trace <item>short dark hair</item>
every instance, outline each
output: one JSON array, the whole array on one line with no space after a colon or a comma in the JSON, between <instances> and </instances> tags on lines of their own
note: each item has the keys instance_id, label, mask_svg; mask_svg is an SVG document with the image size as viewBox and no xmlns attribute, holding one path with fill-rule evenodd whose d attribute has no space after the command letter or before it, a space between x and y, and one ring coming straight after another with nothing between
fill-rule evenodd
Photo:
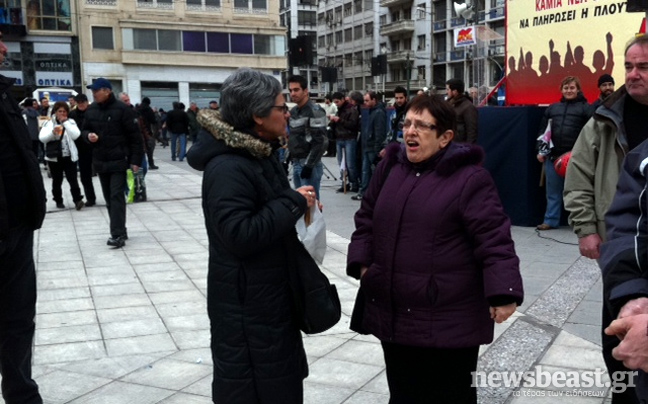
<instances>
[{"instance_id":1,"label":"short dark hair","mask_svg":"<svg viewBox=\"0 0 648 404\"><path fill-rule=\"evenodd\" d=\"M332 94L332 99L344 100L345 99L344 95L340 92L336 92Z\"/></svg>"},{"instance_id":2,"label":"short dark hair","mask_svg":"<svg viewBox=\"0 0 648 404\"><path fill-rule=\"evenodd\" d=\"M581 91L581 86L580 79L576 76L566 76L561 82L560 87L562 90L562 87L568 84L573 82L576 86L578 91Z\"/></svg>"},{"instance_id":3,"label":"short dark hair","mask_svg":"<svg viewBox=\"0 0 648 404\"><path fill-rule=\"evenodd\" d=\"M354 91L350 93L349 96L352 100L354 100L357 105L363 105L364 101L364 98L362 94L358 91Z\"/></svg>"},{"instance_id":4,"label":"short dark hair","mask_svg":"<svg viewBox=\"0 0 648 404\"><path fill-rule=\"evenodd\" d=\"M49 99L46 97L41 97L40 101L42 102L43 100L47 100L49 103Z\"/></svg>"},{"instance_id":5,"label":"short dark hair","mask_svg":"<svg viewBox=\"0 0 648 404\"><path fill-rule=\"evenodd\" d=\"M366 93L368 96L369 94L370 99L375 100L379 97L378 96L376 92L372 90L368 90Z\"/></svg>"},{"instance_id":6,"label":"short dark hair","mask_svg":"<svg viewBox=\"0 0 648 404\"><path fill-rule=\"evenodd\" d=\"M300 75L292 75L288 80L289 83L298 83L302 89L307 89L308 87L307 79Z\"/></svg>"},{"instance_id":7,"label":"short dark hair","mask_svg":"<svg viewBox=\"0 0 648 404\"><path fill-rule=\"evenodd\" d=\"M463 81L463 80L456 78L451 78L453 79L449 79L446 83L450 89L451 90L456 90L459 94L463 94L465 90L465 85Z\"/></svg>"},{"instance_id":8,"label":"short dark hair","mask_svg":"<svg viewBox=\"0 0 648 404\"><path fill-rule=\"evenodd\" d=\"M22 106L23 105L25 107L33 107L33 104L36 100L32 98L26 98L23 102Z\"/></svg>"},{"instance_id":9,"label":"short dark hair","mask_svg":"<svg viewBox=\"0 0 648 404\"><path fill-rule=\"evenodd\" d=\"M54 112L58 111L60 108L64 108L69 114L70 108L67 102L63 101L59 101L55 103L52 110Z\"/></svg>"},{"instance_id":10,"label":"short dark hair","mask_svg":"<svg viewBox=\"0 0 648 404\"><path fill-rule=\"evenodd\" d=\"M395 94L399 93L404 95L407 96L407 91L404 87L400 86L397 86L394 91L394 95Z\"/></svg>"},{"instance_id":11,"label":"short dark hair","mask_svg":"<svg viewBox=\"0 0 648 404\"><path fill-rule=\"evenodd\" d=\"M437 138L448 130L452 130L456 134L456 114L453 106L449 103L438 99L437 97L424 94L414 98L407 106L406 112L410 110L417 112L427 111L436 119L437 133Z\"/></svg>"},{"instance_id":12,"label":"short dark hair","mask_svg":"<svg viewBox=\"0 0 648 404\"><path fill-rule=\"evenodd\" d=\"M326 94L325 96L325 100L331 101L331 103L333 99L331 95L332 94Z\"/></svg>"}]
</instances>

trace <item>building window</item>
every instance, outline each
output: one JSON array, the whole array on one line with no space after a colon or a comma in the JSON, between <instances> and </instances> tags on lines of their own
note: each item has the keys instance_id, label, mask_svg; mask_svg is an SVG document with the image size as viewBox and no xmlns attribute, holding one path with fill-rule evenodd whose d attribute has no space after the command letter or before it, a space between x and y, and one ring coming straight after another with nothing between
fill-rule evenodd
<instances>
[{"instance_id":1,"label":"building window","mask_svg":"<svg viewBox=\"0 0 648 404\"><path fill-rule=\"evenodd\" d=\"M422 3L417 5L417 19L426 19L427 12L425 3Z\"/></svg>"},{"instance_id":2,"label":"building window","mask_svg":"<svg viewBox=\"0 0 648 404\"><path fill-rule=\"evenodd\" d=\"M207 32L207 51L211 53L230 53L229 34L225 33L211 32Z\"/></svg>"},{"instance_id":3,"label":"building window","mask_svg":"<svg viewBox=\"0 0 648 404\"><path fill-rule=\"evenodd\" d=\"M362 0L354 0L354 7L355 13L361 13L362 11Z\"/></svg>"},{"instance_id":4,"label":"building window","mask_svg":"<svg viewBox=\"0 0 648 404\"><path fill-rule=\"evenodd\" d=\"M70 4L70 0L30 0L27 4L27 26L29 30L71 31Z\"/></svg>"},{"instance_id":5,"label":"building window","mask_svg":"<svg viewBox=\"0 0 648 404\"><path fill-rule=\"evenodd\" d=\"M220 11L221 5L221 0L186 0L187 8L188 10L211 11Z\"/></svg>"},{"instance_id":6,"label":"building window","mask_svg":"<svg viewBox=\"0 0 648 404\"><path fill-rule=\"evenodd\" d=\"M352 28L348 28L344 30L344 41L347 42L351 42L353 41L352 34Z\"/></svg>"},{"instance_id":7,"label":"building window","mask_svg":"<svg viewBox=\"0 0 648 404\"><path fill-rule=\"evenodd\" d=\"M353 14L352 9L352 4L350 3L348 3L344 5L344 17L348 17L352 15Z\"/></svg>"},{"instance_id":8,"label":"building window","mask_svg":"<svg viewBox=\"0 0 648 404\"><path fill-rule=\"evenodd\" d=\"M181 42L181 36L180 38L181 31L171 30L157 30L158 42L158 49L162 51L182 51Z\"/></svg>"},{"instance_id":9,"label":"building window","mask_svg":"<svg viewBox=\"0 0 648 404\"><path fill-rule=\"evenodd\" d=\"M363 29L362 25L361 25L354 27L354 39L357 40L362 39L363 35Z\"/></svg>"},{"instance_id":10,"label":"building window","mask_svg":"<svg viewBox=\"0 0 648 404\"><path fill-rule=\"evenodd\" d=\"M249 34L230 34L231 44L231 53L248 54L253 54L253 36Z\"/></svg>"},{"instance_id":11,"label":"building window","mask_svg":"<svg viewBox=\"0 0 648 404\"><path fill-rule=\"evenodd\" d=\"M373 23L366 23L365 26L365 36L369 38L373 38L374 33L373 30Z\"/></svg>"},{"instance_id":12,"label":"building window","mask_svg":"<svg viewBox=\"0 0 648 404\"><path fill-rule=\"evenodd\" d=\"M325 38L325 36L319 36L317 46L321 48L325 47L326 43Z\"/></svg>"},{"instance_id":13,"label":"building window","mask_svg":"<svg viewBox=\"0 0 648 404\"><path fill-rule=\"evenodd\" d=\"M380 14L379 21L380 26L383 26L387 24L387 15L385 14L381 15Z\"/></svg>"},{"instance_id":14,"label":"building window","mask_svg":"<svg viewBox=\"0 0 648 404\"><path fill-rule=\"evenodd\" d=\"M173 10L173 0L137 0L137 8L149 8L164 9Z\"/></svg>"},{"instance_id":15,"label":"building window","mask_svg":"<svg viewBox=\"0 0 648 404\"><path fill-rule=\"evenodd\" d=\"M424 66L417 66L417 72L418 70L417 79L420 80L426 80L426 67Z\"/></svg>"},{"instance_id":16,"label":"building window","mask_svg":"<svg viewBox=\"0 0 648 404\"><path fill-rule=\"evenodd\" d=\"M92 45L93 49L114 50L113 33L113 27L92 27Z\"/></svg>"},{"instance_id":17,"label":"building window","mask_svg":"<svg viewBox=\"0 0 648 404\"><path fill-rule=\"evenodd\" d=\"M335 33L335 40L336 44L342 43L343 41L343 31L341 30L336 32Z\"/></svg>"},{"instance_id":18,"label":"building window","mask_svg":"<svg viewBox=\"0 0 648 404\"><path fill-rule=\"evenodd\" d=\"M298 25L316 26L316 12L314 11L298 11Z\"/></svg>"},{"instance_id":19,"label":"building window","mask_svg":"<svg viewBox=\"0 0 648 404\"><path fill-rule=\"evenodd\" d=\"M426 36L424 35L419 35L418 38L418 43L417 50L421 51L426 49Z\"/></svg>"},{"instance_id":20,"label":"building window","mask_svg":"<svg viewBox=\"0 0 648 404\"><path fill-rule=\"evenodd\" d=\"M234 0L234 13L260 14L267 14L267 0Z\"/></svg>"}]
</instances>

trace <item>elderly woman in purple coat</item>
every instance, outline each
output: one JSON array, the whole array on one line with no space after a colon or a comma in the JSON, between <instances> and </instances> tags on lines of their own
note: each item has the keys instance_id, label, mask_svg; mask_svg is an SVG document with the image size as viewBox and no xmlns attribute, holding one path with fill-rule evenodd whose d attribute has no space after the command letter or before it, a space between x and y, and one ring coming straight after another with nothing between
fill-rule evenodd
<instances>
[{"instance_id":1,"label":"elderly woman in purple coat","mask_svg":"<svg viewBox=\"0 0 648 404\"><path fill-rule=\"evenodd\" d=\"M524 298L518 260L510 232L510 221L504 212L492 178L482 166L483 150L476 145L452 143L456 125L455 113L449 104L429 96L415 97L408 107L403 125L405 143L391 145L377 169L355 217L356 228L349 246L347 274L361 280L362 300L354 312L353 322L361 321L363 330L377 337L382 343L392 404L440 403L465 404L477 402L476 388L472 386L472 373L476 369L479 346L493 341L494 322L501 323L510 317Z\"/></svg>"}]
</instances>

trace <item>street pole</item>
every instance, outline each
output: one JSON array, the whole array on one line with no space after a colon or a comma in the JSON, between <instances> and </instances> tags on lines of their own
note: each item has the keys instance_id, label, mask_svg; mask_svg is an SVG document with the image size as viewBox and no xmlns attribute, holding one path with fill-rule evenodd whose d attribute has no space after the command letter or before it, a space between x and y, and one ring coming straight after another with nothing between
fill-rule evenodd
<instances>
[{"instance_id":1,"label":"street pole","mask_svg":"<svg viewBox=\"0 0 648 404\"><path fill-rule=\"evenodd\" d=\"M411 77L410 66L410 53L408 50L406 58L406 69L407 89L407 99L409 102L410 88L410 81Z\"/></svg>"}]
</instances>

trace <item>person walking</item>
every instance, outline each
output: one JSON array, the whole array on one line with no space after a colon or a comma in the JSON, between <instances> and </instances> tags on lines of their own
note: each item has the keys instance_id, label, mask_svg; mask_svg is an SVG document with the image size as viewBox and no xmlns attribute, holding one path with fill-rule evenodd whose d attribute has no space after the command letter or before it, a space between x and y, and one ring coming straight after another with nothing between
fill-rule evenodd
<instances>
[{"instance_id":1,"label":"person walking","mask_svg":"<svg viewBox=\"0 0 648 404\"><path fill-rule=\"evenodd\" d=\"M379 101L376 93L372 91L368 91L364 96L364 103L369 109L369 118L366 124L362 125L361 137L362 147L362 181L359 193L350 198L354 200L361 200L364 193L368 188L373 172L373 167L376 163L379 153L383 147L387 136L387 120L384 105Z\"/></svg>"},{"instance_id":2,"label":"person walking","mask_svg":"<svg viewBox=\"0 0 648 404\"><path fill-rule=\"evenodd\" d=\"M145 149L148 161L148 168L153 170L160 169L154 162L154 152L156 144L157 119L150 105L151 103L150 98L144 97L137 111L140 119L142 121L140 125L144 137Z\"/></svg>"},{"instance_id":3,"label":"person walking","mask_svg":"<svg viewBox=\"0 0 648 404\"><path fill-rule=\"evenodd\" d=\"M290 281L291 262L296 259L293 246L299 242L295 229L296 222L316 201L313 185L306 185L293 191L275 152L279 137L286 135L288 112L280 82L268 75L251 69L239 69L224 81L221 90L220 113L209 109L203 110L197 115L202 128L187 157L190 166L203 172L202 202L209 243L209 271L207 277L207 301L211 332L211 348L214 367L212 387L212 401L217 404L243 403L250 404L303 404L303 380L308 374L308 365L295 313ZM305 259L313 260L308 254Z\"/></svg>"},{"instance_id":4,"label":"person walking","mask_svg":"<svg viewBox=\"0 0 648 404\"><path fill-rule=\"evenodd\" d=\"M344 162L348 175L348 181L350 183L345 186L344 178L340 188L335 191L339 193L349 190L355 193L359 192L359 186L358 175L356 166L357 140L357 129L359 125L359 117L357 108L345 99L344 95L340 92L335 92L332 97L334 105L338 107L337 115L331 117L334 127L337 151L337 157L338 165L342 168L342 160L344 157Z\"/></svg>"},{"instance_id":5,"label":"person walking","mask_svg":"<svg viewBox=\"0 0 648 404\"><path fill-rule=\"evenodd\" d=\"M78 152L78 166L81 183L83 187L86 201L84 206L89 207L96 205L96 194L93 182L92 151L92 146L88 143L80 136L74 141ZM78 94L75 98L77 107L69 113L69 117L76 122L79 129L83 128L85 117L85 113L89 105L88 97L84 94Z\"/></svg>"},{"instance_id":6,"label":"person walking","mask_svg":"<svg viewBox=\"0 0 648 404\"><path fill-rule=\"evenodd\" d=\"M64 175L69 185L76 210L81 210L84 204L77 177L77 167L78 153L75 142L80 137L80 132L76 122L68 117L69 111L69 105L64 101L57 101L53 107L54 114L50 120L44 124L39 135L39 140L45 144L45 155L52 178L52 189L53 199L59 209L65 208L62 195L62 184Z\"/></svg>"},{"instance_id":7,"label":"person walking","mask_svg":"<svg viewBox=\"0 0 648 404\"><path fill-rule=\"evenodd\" d=\"M130 165L133 172L137 172L144 156L142 137L139 130L137 117L135 111L116 98L112 91L112 84L106 78L99 78L86 87L92 90L95 102L87 109L82 134L83 138L93 146L93 164L100 180L110 219L110 237L107 241L107 245L115 247L123 247L128 238L126 226L126 203L124 192L126 185L126 172Z\"/></svg>"},{"instance_id":8,"label":"person walking","mask_svg":"<svg viewBox=\"0 0 648 404\"><path fill-rule=\"evenodd\" d=\"M43 404L37 384L32 377L32 348L34 340L37 290L33 243L35 230L41 227L46 211L46 194L37 158L33 152L29 133L16 102L12 96L14 80L0 74L0 368L2 400L7 404ZM7 56L7 48L3 41L3 35L0 30L0 67Z\"/></svg>"},{"instance_id":9,"label":"person walking","mask_svg":"<svg viewBox=\"0 0 648 404\"><path fill-rule=\"evenodd\" d=\"M167 129L171 134L171 153L172 161L176 161L176 154L180 162L184 160L186 152L187 134L189 131L189 116L184 110L183 104L179 102L173 102L173 109L167 113L166 124ZM178 149L178 140L179 142L179 152Z\"/></svg>"}]
</instances>

